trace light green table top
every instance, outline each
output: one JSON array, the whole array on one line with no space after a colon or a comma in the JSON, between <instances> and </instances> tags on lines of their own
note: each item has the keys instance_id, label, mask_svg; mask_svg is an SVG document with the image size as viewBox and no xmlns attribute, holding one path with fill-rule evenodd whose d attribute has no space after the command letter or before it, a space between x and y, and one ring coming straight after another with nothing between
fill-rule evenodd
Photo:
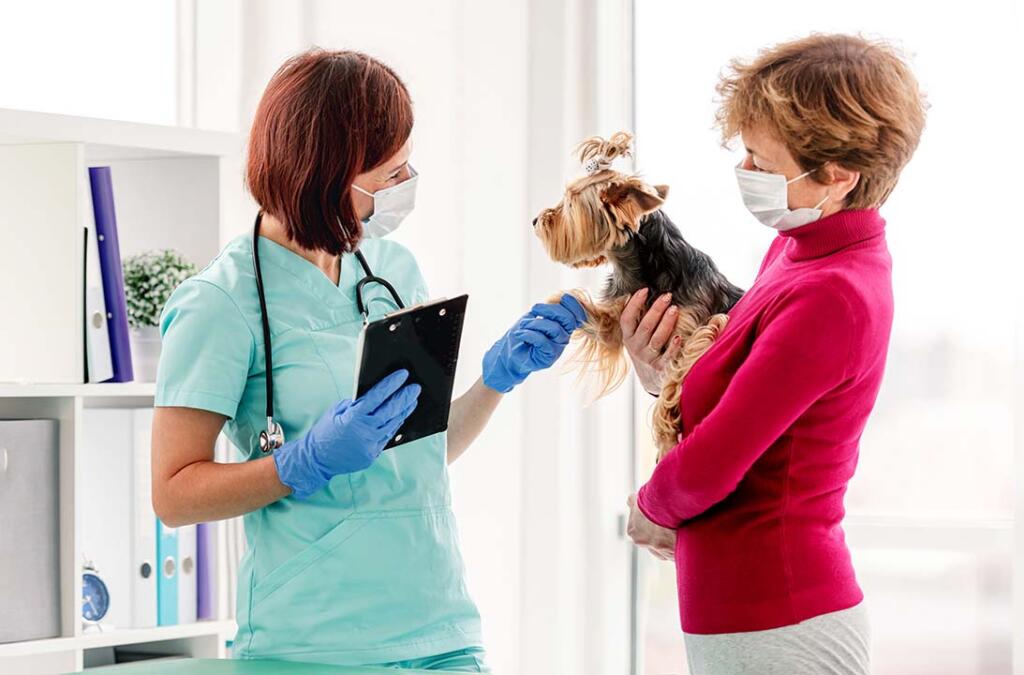
<instances>
[{"instance_id":1,"label":"light green table top","mask_svg":"<svg viewBox=\"0 0 1024 675\"><path fill-rule=\"evenodd\" d=\"M154 661L142 661L134 663L88 669L88 674L119 675L132 675L144 673L148 675L352 675L414 675L418 674L443 675L452 671L395 670L386 668L341 666L295 662L259 660L209 659L173 659Z\"/></svg>"}]
</instances>

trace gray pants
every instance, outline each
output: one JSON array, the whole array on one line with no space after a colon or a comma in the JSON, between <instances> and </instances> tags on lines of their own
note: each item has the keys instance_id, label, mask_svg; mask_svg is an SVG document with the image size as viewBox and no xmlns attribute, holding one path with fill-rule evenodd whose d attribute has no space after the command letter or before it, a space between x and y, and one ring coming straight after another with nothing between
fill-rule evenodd
<instances>
[{"instance_id":1,"label":"gray pants","mask_svg":"<svg viewBox=\"0 0 1024 675\"><path fill-rule=\"evenodd\" d=\"M814 617L795 625L760 631L706 635L684 634L690 675L870 675L869 643L870 635L867 613L863 602L853 608Z\"/></svg>"}]
</instances>

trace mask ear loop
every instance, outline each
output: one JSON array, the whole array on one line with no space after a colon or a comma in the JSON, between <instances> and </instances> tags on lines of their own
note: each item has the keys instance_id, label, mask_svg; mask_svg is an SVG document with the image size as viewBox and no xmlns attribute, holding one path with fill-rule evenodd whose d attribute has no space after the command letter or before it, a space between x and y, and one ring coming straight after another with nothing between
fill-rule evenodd
<instances>
[{"instance_id":1,"label":"mask ear loop","mask_svg":"<svg viewBox=\"0 0 1024 675\"><path fill-rule=\"evenodd\" d=\"M812 170L804 173L786 182L787 185L791 184L800 180L804 178L812 173L817 170Z\"/></svg>"},{"instance_id":2,"label":"mask ear loop","mask_svg":"<svg viewBox=\"0 0 1024 675\"><path fill-rule=\"evenodd\" d=\"M408 169L409 177L390 188L383 188L380 192L393 189L405 183L419 175L417 171L410 165L408 165ZM362 188L354 183L350 186L366 196L373 198L376 196L376 192L372 193Z\"/></svg>"},{"instance_id":3,"label":"mask ear loop","mask_svg":"<svg viewBox=\"0 0 1024 675\"><path fill-rule=\"evenodd\" d=\"M804 173L786 182L787 185L796 182L824 167L818 167L818 169L811 170ZM818 209L829 199L829 195L826 194L824 198L817 204L812 209Z\"/></svg>"}]
</instances>

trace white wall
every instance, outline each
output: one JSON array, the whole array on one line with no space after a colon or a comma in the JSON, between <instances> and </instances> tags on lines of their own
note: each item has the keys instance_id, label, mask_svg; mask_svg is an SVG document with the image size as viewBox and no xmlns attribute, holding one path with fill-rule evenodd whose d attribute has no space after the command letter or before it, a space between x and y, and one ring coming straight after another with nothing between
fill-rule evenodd
<instances>
[{"instance_id":1,"label":"white wall","mask_svg":"<svg viewBox=\"0 0 1024 675\"><path fill-rule=\"evenodd\" d=\"M161 124L175 124L175 42L174 38L175 0L152 0L145 2L130 0L48 0L44 2L5 2L0 5L0 63L5 64L0 74L0 107Z\"/></svg>"},{"instance_id":2,"label":"white wall","mask_svg":"<svg viewBox=\"0 0 1024 675\"><path fill-rule=\"evenodd\" d=\"M573 0L475 3L468 0L387 3L283 2L233 0L187 6L186 15L195 15L195 40L183 39L195 54L194 98L183 105L182 120L208 127L245 130L268 78L285 58L310 45L364 50L395 68L411 89L417 118L412 162L421 175L416 210L394 237L414 250L434 295L471 294L457 389L465 388L477 377L483 351L535 301L585 280L548 262L532 233L530 222L540 208L557 200L566 179L580 171L569 150L586 135L629 127L628 58L629 16L626 3ZM471 589L481 608L490 664L500 673L622 673L628 670L629 547L617 536L616 518L630 489L630 388L586 410L570 376L540 373L505 399L482 438L451 468L453 491ZM599 84L594 74L592 53L599 47L599 25L617 42L604 55L612 64ZM249 227L249 217L239 219L238 233Z\"/></svg>"}]
</instances>

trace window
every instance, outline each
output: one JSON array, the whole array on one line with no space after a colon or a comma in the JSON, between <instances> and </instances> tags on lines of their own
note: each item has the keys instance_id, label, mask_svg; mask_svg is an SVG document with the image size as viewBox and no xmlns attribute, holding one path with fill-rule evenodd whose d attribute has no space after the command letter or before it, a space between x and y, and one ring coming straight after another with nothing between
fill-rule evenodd
<instances>
[{"instance_id":1,"label":"window","mask_svg":"<svg viewBox=\"0 0 1024 675\"><path fill-rule=\"evenodd\" d=\"M638 168L652 180L672 187L666 208L694 245L710 253L734 282L748 288L774 233L758 224L742 207L732 170L741 153L723 150L712 127L717 76L732 57L751 57L761 48L812 32L855 32L894 40L908 55L932 106L920 148L882 212L888 222L887 235L894 262L896 313L886 376L879 400L862 440L860 466L847 495L847 535L872 617L875 670L879 675L1009 673L1013 441L1022 421L1014 418L1013 387L1024 375L1014 361L1015 330L1022 309L1015 305L1021 240L1018 215L1008 199L1015 195L1016 121L1020 107L1015 84L1019 28L1012 3L984 0L965 6L930 5L925 18L919 5L866 0L853 7L812 2L700 4L637 0L635 34ZM671 566L644 562L641 576L639 649L645 664L638 672L678 672L685 668Z\"/></svg>"},{"instance_id":2,"label":"window","mask_svg":"<svg viewBox=\"0 0 1024 675\"><path fill-rule=\"evenodd\" d=\"M5 8L0 26L0 63L4 64L0 80L0 107L172 125L176 123L177 55L176 0L152 0L145 2L126 0L53 0L48 2L18 2Z\"/></svg>"}]
</instances>

